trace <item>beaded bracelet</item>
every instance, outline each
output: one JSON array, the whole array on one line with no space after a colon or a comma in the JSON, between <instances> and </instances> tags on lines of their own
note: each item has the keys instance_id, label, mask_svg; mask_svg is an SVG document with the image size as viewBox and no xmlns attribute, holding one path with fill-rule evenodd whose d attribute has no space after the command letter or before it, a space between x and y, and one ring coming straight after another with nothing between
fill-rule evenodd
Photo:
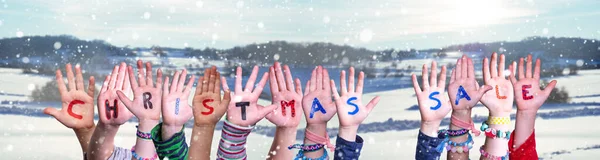
<instances>
[{"instance_id":1,"label":"beaded bracelet","mask_svg":"<svg viewBox=\"0 0 600 160\"><path fill-rule=\"evenodd\" d=\"M510 117L489 117L488 120L489 124L494 125L503 125L510 124Z\"/></svg>"},{"instance_id":2,"label":"beaded bracelet","mask_svg":"<svg viewBox=\"0 0 600 160\"><path fill-rule=\"evenodd\" d=\"M511 131L502 132L501 130L497 130L493 128L490 128L488 124L484 121L480 129L485 132L486 137L494 139L499 138L504 138L508 140L510 140Z\"/></svg>"},{"instance_id":3,"label":"beaded bracelet","mask_svg":"<svg viewBox=\"0 0 600 160\"><path fill-rule=\"evenodd\" d=\"M140 138L144 140L152 140L152 134L150 133L141 132L139 129L136 131L136 135L139 139ZM136 127L137 128L138 128L137 124Z\"/></svg>"},{"instance_id":4,"label":"beaded bracelet","mask_svg":"<svg viewBox=\"0 0 600 160\"><path fill-rule=\"evenodd\" d=\"M450 137L455 137L462 136L468 133L469 130L465 129L455 130L445 129L441 129L443 130L438 131L438 137L440 138L444 138L449 136Z\"/></svg>"},{"instance_id":5,"label":"beaded bracelet","mask_svg":"<svg viewBox=\"0 0 600 160\"><path fill-rule=\"evenodd\" d=\"M138 155L135 151L135 147L134 145L131 149L131 152L134 159L141 160L156 160L158 158L158 154L156 152L152 158L144 158Z\"/></svg>"},{"instance_id":6,"label":"beaded bracelet","mask_svg":"<svg viewBox=\"0 0 600 160\"><path fill-rule=\"evenodd\" d=\"M484 147L484 146L483 144L480 148L480 152L483 157L485 157L485 159L494 160L508 160L509 155L507 150L507 154L503 156L496 156L491 154L487 152L483 149Z\"/></svg>"},{"instance_id":7,"label":"beaded bracelet","mask_svg":"<svg viewBox=\"0 0 600 160\"><path fill-rule=\"evenodd\" d=\"M300 150L298 152L295 158L293 159L296 160L326 160L328 159L328 155L326 150L324 148L323 153L324 154L320 157L316 158L309 158L303 155L304 151Z\"/></svg>"},{"instance_id":8,"label":"beaded bracelet","mask_svg":"<svg viewBox=\"0 0 600 160\"><path fill-rule=\"evenodd\" d=\"M289 150L294 149L300 149L305 152L313 152L323 148L326 145L320 144L305 145L303 144L295 144L288 147Z\"/></svg>"},{"instance_id":9,"label":"beaded bracelet","mask_svg":"<svg viewBox=\"0 0 600 160\"><path fill-rule=\"evenodd\" d=\"M446 146L447 151L450 152L457 153L461 153L465 152L465 153L469 152L470 148L471 150L473 146L473 144L471 144L466 146L462 146L456 147ZM451 149L448 149L449 148Z\"/></svg>"},{"instance_id":10,"label":"beaded bracelet","mask_svg":"<svg viewBox=\"0 0 600 160\"><path fill-rule=\"evenodd\" d=\"M460 143L450 141L448 137L444 138L440 144L436 147L436 149L439 153L443 152L444 148L448 151L452 151L452 146L458 147L462 147L463 152L468 152L473 146L474 142L472 137L471 134L468 134L468 138L467 141ZM466 145L466 149L465 147Z\"/></svg>"}]
</instances>

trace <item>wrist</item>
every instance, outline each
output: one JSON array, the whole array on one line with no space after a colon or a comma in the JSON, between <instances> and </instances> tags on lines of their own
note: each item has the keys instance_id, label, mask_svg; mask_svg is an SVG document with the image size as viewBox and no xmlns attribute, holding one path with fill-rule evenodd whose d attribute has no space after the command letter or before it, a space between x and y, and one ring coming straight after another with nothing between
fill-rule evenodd
<instances>
[{"instance_id":1,"label":"wrist","mask_svg":"<svg viewBox=\"0 0 600 160\"><path fill-rule=\"evenodd\" d=\"M358 128L358 125L354 125L356 126L340 126L339 129L338 136L339 136L345 140L349 141L350 142L355 142L356 137Z\"/></svg>"},{"instance_id":2,"label":"wrist","mask_svg":"<svg viewBox=\"0 0 600 160\"><path fill-rule=\"evenodd\" d=\"M75 128L73 129L76 134L84 134L93 132L95 128L95 125L90 126L92 127L79 128Z\"/></svg>"},{"instance_id":3,"label":"wrist","mask_svg":"<svg viewBox=\"0 0 600 160\"><path fill-rule=\"evenodd\" d=\"M424 134L431 137L437 137L437 132L439 129L439 128L441 121L422 121L421 126L421 127L420 131Z\"/></svg>"},{"instance_id":4,"label":"wrist","mask_svg":"<svg viewBox=\"0 0 600 160\"><path fill-rule=\"evenodd\" d=\"M471 120L471 111L470 109L468 110L452 110L451 116L454 117L455 117L464 121L467 120Z\"/></svg>"},{"instance_id":5,"label":"wrist","mask_svg":"<svg viewBox=\"0 0 600 160\"><path fill-rule=\"evenodd\" d=\"M535 116L537 115L537 111L539 110L534 109L531 109L527 110L517 110L517 115L524 115L531 116Z\"/></svg>"},{"instance_id":6,"label":"wrist","mask_svg":"<svg viewBox=\"0 0 600 160\"><path fill-rule=\"evenodd\" d=\"M490 111L489 114L490 117L510 117L511 112L499 111Z\"/></svg>"},{"instance_id":7,"label":"wrist","mask_svg":"<svg viewBox=\"0 0 600 160\"><path fill-rule=\"evenodd\" d=\"M144 132L149 132L159 123L158 120L140 120L138 126L138 130Z\"/></svg>"}]
</instances>

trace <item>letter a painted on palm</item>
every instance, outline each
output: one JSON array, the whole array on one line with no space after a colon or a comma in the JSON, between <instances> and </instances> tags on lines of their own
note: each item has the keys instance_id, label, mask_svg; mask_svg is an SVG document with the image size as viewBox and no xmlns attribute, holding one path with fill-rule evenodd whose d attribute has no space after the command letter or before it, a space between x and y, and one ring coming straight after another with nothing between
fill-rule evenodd
<instances>
[{"instance_id":1,"label":"letter a painted on palm","mask_svg":"<svg viewBox=\"0 0 600 160\"><path fill-rule=\"evenodd\" d=\"M455 105L458 105L460 100L460 99L464 98L469 101L471 100L471 99L463 87L464 86L460 86L458 89L457 95L456 96Z\"/></svg>"},{"instance_id":2,"label":"letter a painted on palm","mask_svg":"<svg viewBox=\"0 0 600 160\"><path fill-rule=\"evenodd\" d=\"M314 114L316 111L320 111L321 113L326 114L326 110L324 109L322 105L317 98L314 98L311 109L310 116L308 117L313 118Z\"/></svg>"}]
</instances>

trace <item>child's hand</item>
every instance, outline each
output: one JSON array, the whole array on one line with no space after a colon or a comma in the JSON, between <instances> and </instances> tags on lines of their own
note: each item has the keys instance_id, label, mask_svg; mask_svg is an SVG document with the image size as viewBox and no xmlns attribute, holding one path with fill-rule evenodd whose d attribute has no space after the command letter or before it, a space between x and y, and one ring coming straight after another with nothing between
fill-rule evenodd
<instances>
[{"instance_id":1,"label":"child's hand","mask_svg":"<svg viewBox=\"0 0 600 160\"><path fill-rule=\"evenodd\" d=\"M512 109L514 98L513 90L513 86L510 81L506 79L504 75L505 65L505 58L504 54L500 54L500 63L498 66L497 57L497 53L493 53L491 60L491 66L487 58L484 59L483 68L484 80L486 85L493 87L493 91L486 92L481 99L481 102L490 110L490 115L498 117L506 117L510 115Z\"/></svg>"},{"instance_id":2,"label":"child's hand","mask_svg":"<svg viewBox=\"0 0 600 160\"><path fill-rule=\"evenodd\" d=\"M133 116L131 112L126 108L122 101L118 99L117 91L121 91L125 93L130 93L130 82L127 76L126 70L127 66L123 61L119 66L115 66L111 74L112 75L107 76L104 82L101 90L99 94L97 103L99 114L99 123L107 124L108 125L119 126L125 123Z\"/></svg>"},{"instance_id":3,"label":"child's hand","mask_svg":"<svg viewBox=\"0 0 600 160\"><path fill-rule=\"evenodd\" d=\"M254 84L257 77L258 71L258 66L255 66L247 82L245 90L242 90L242 67L237 67L236 73L235 92L234 90L233 100L229 104L227 112L227 120L237 125L244 126L250 126L255 124L276 108L278 106L272 105L265 107L257 104L258 99L267 81L268 73L265 73L262 77L255 89ZM224 90L228 90L229 89L226 81L224 77L222 82Z\"/></svg>"},{"instance_id":4,"label":"child's hand","mask_svg":"<svg viewBox=\"0 0 600 160\"><path fill-rule=\"evenodd\" d=\"M192 75L187 84L187 86L184 86L187 74L187 72L184 68L181 72L176 71L171 82L170 89L168 85L169 81L169 77L167 76L164 85L163 83L162 106L162 114L164 125L174 127L174 132L181 130L181 127L193 116L192 109L188 102L189 95L195 79L195 75Z\"/></svg>"},{"instance_id":5,"label":"child's hand","mask_svg":"<svg viewBox=\"0 0 600 160\"><path fill-rule=\"evenodd\" d=\"M531 112L536 113L538 109L542 106L556 85L557 81L553 79L543 91L540 87L540 71L541 61L537 58L535 68L532 75L532 56L530 53L527 58L527 70L524 70L524 59L520 57L519 66L519 80L515 79L516 66L516 62L513 62L510 67L511 72L510 79L514 87L514 93L517 105L518 111L521 112Z\"/></svg>"},{"instance_id":6,"label":"child's hand","mask_svg":"<svg viewBox=\"0 0 600 160\"><path fill-rule=\"evenodd\" d=\"M436 133L442 120L450 112L452 108L449 102L447 94L445 94L446 71L446 67L442 65L442 69L439 76L439 82L437 75L437 64L434 60L431 65L431 79L429 79L428 70L427 66L423 65L422 73L423 85L423 89L419 86L416 75L413 74L412 77L413 85L418 102L420 112L421 116L421 131L426 134L432 136Z\"/></svg>"},{"instance_id":7,"label":"child's hand","mask_svg":"<svg viewBox=\"0 0 600 160\"><path fill-rule=\"evenodd\" d=\"M223 99L221 99L221 83L221 76L214 66L209 69L205 69L204 76L200 78L197 84L195 95L193 99L193 112L195 124L196 126L205 125L214 126L221 118L225 113L229 104L231 99L231 95L229 90L225 90Z\"/></svg>"},{"instance_id":8,"label":"child's hand","mask_svg":"<svg viewBox=\"0 0 600 160\"><path fill-rule=\"evenodd\" d=\"M301 106L302 97L301 84L299 79L295 79L295 85L294 85L292 76L291 71L287 65L285 65L283 71L279 62L275 62L274 66L270 67L269 75L270 79L270 86L272 97L272 105L276 106L275 112L270 112L266 117L269 121L279 127L297 127L300 121L302 115ZM284 76L284 71L285 73L285 79Z\"/></svg>"},{"instance_id":9,"label":"child's hand","mask_svg":"<svg viewBox=\"0 0 600 160\"><path fill-rule=\"evenodd\" d=\"M137 82L133 75L135 74L131 66L129 66L127 71L133 92L134 97L132 102L122 91L117 91L118 96L120 100L124 103L128 110L132 112L136 116L140 122L143 121L154 121L158 122L160 119L161 103L161 99L160 97L162 93L161 91L162 81L162 72L159 68L157 78L157 84L155 87L152 78L152 68L150 62L146 63L146 70L144 74L143 67L143 63L140 59L137 62L138 71L137 75L138 79Z\"/></svg>"},{"instance_id":10,"label":"child's hand","mask_svg":"<svg viewBox=\"0 0 600 160\"><path fill-rule=\"evenodd\" d=\"M75 68L76 76L74 77L71 64L66 64L66 70L69 88L69 92L67 89L60 70L56 70L56 78L57 86L61 96L62 105L62 109L60 110L50 107L45 108L43 112L54 117L54 118L67 127L75 130L80 129L88 129L94 127L94 109L93 107L94 99L93 99L95 87L94 77L90 77L87 90L84 88L84 84L81 69L78 65Z\"/></svg>"},{"instance_id":11,"label":"child's hand","mask_svg":"<svg viewBox=\"0 0 600 160\"><path fill-rule=\"evenodd\" d=\"M470 118L470 110L477 104L484 93L493 88L487 85L480 87L475 79L474 67L471 59L463 55L457 62L456 67L452 71L449 87L448 85L448 95L454 111L463 112L463 111L468 112Z\"/></svg>"},{"instance_id":12,"label":"child's hand","mask_svg":"<svg viewBox=\"0 0 600 160\"><path fill-rule=\"evenodd\" d=\"M358 127L376 105L379 101L380 97L378 96L374 97L365 107L362 102L362 95L364 80L364 73L361 71L358 77L358 82L355 88L354 78L355 72L353 67L350 67L349 71L348 80L348 88L346 88L346 73L342 70L340 75L341 97L338 92L333 80L330 81L337 108L337 113L340 125L340 136L347 140L354 141Z\"/></svg>"},{"instance_id":13,"label":"child's hand","mask_svg":"<svg viewBox=\"0 0 600 160\"><path fill-rule=\"evenodd\" d=\"M302 105L307 123L310 124L322 125L326 125L329 120L334 116L336 112L336 108L335 104L332 100L332 94L330 80L327 70L320 66L319 66L313 70L310 81L308 81L305 87L304 98L303 96Z\"/></svg>"}]
</instances>

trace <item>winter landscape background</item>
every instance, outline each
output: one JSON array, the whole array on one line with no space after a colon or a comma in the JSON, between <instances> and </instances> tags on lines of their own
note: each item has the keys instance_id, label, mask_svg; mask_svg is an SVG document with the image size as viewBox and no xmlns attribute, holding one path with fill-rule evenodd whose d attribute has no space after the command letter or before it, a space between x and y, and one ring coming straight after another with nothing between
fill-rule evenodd
<instances>
[{"instance_id":1,"label":"winter landscape background","mask_svg":"<svg viewBox=\"0 0 600 160\"><path fill-rule=\"evenodd\" d=\"M118 1L17 1L1 0L0 5L0 155L7 159L81 159L81 152L74 133L52 118L41 113L44 107L60 107L59 97L54 80L54 70L63 69L66 63L79 64L84 71L84 77L95 76L97 89L113 66L123 61L131 64L139 59L152 62L154 69L161 68L169 75L175 70L184 68L199 77L205 67L216 66L233 86L233 68L241 66L246 70L257 64L262 74L275 60L290 65L294 76L306 82L314 65L323 65L328 69L333 79L338 79L340 70L353 66L367 74L364 99L382 96L381 101L359 128L359 133L365 141L361 159L413 159L420 118L410 78L411 73L421 75L421 65L435 61L452 69L457 58L464 54L474 59L477 77L481 77L481 60L495 52L505 54L508 62L530 54L542 60L542 81L558 80L557 87L548 101L539 111L536 123L537 150L542 159L588 159L600 156L600 128L594 126L600 115L600 57L599 2L591 0L565 0L545 2L531 0L523 1L491 1L461 0L445 2L431 1L321 1L289 1L275 2L258 0L250 1L133 1L125 3ZM271 144L275 128L268 120L258 122L247 143L249 159L264 159ZM128 148L135 143L135 120L133 120L120 128L115 145ZM473 109L475 124L487 117L488 111L482 104ZM330 137L336 136L338 121L336 116L328 123ZM269 89L265 88L259 104L270 104ZM304 119L299 126L297 140L303 139ZM218 126L212 145L217 146L220 130ZM474 147L482 145L485 138L477 136ZM480 153L471 151L470 159L477 159ZM185 131L189 141L191 121ZM244 72L244 83L250 73ZM217 155L214 146L211 155ZM441 126L447 126L447 119Z\"/></svg>"}]
</instances>

